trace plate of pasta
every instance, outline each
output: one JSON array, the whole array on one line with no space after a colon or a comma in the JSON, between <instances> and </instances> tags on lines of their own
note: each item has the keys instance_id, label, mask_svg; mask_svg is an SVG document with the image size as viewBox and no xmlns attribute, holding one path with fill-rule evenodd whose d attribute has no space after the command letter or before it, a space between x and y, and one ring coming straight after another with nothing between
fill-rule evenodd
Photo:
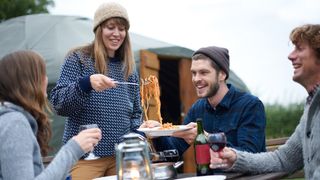
<instances>
[{"instance_id":1,"label":"plate of pasta","mask_svg":"<svg viewBox=\"0 0 320 180\"><path fill-rule=\"evenodd\" d=\"M143 132L148 136L151 137L167 136L171 136L174 132L187 130L192 128L185 125L173 125L170 127L163 127L145 128L140 128L136 130Z\"/></svg>"},{"instance_id":2,"label":"plate of pasta","mask_svg":"<svg viewBox=\"0 0 320 180\"><path fill-rule=\"evenodd\" d=\"M143 113L142 113L144 121L157 121L161 124L160 125L159 127L149 128L140 128L136 130L143 132L148 136L151 137L167 136L171 136L174 132L179 131L187 130L192 128L185 125L174 125L171 123L163 123L162 120L161 111L160 90L159 82L157 77L153 75L151 75L146 78L142 79L141 80L140 92L141 98L141 102ZM154 103L152 107L151 107L150 107L150 103L151 99ZM152 117L158 120L150 120L153 118L149 118ZM150 108L154 109L150 112Z\"/></svg>"}]
</instances>

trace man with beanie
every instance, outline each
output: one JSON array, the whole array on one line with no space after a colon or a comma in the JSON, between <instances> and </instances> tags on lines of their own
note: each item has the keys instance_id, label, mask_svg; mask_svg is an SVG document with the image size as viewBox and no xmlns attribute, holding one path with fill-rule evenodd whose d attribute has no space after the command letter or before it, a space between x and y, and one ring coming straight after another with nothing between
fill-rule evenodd
<instances>
[{"instance_id":1,"label":"man with beanie","mask_svg":"<svg viewBox=\"0 0 320 180\"><path fill-rule=\"evenodd\" d=\"M265 152L265 134L266 118L263 103L257 97L245 92L241 92L231 85L225 82L229 76L229 58L228 49L220 47L212 46L202 48L194 52L192 59L191 71L192 73L192 81L196 90L199 99L193 104L184 120L185 125L192 127L191 130L175 132L172 137L161 137L152 139L154 146L159 151L170 149L178 149L180 155L193 143L197 134L196 119L203 118L203 127L206 133L225 132L227 139L227 146L243 151L252 152ZM156 126L156 122L149 125L145 123L141 126Z\"/></svg>"}]
</instances>

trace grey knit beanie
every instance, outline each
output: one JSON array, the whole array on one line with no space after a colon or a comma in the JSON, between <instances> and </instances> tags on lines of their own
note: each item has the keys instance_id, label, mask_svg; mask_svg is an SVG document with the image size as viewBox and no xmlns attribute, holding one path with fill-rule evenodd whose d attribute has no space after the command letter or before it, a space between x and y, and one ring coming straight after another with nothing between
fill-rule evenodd
<instances>
[{"instance_id":1,"label":"grey knit beanie","mask_svg":"<svg viewBox=\"0 0 320 180\"><path fill-rule=\"evenodd\" d=\"M195 54L191 55L193 56L197 54L203 54L207 56L212 60L225 72L227 76L226 79L228 78L229 74L229 58L228 49L220 47L212 46L208 46L210 47L205 47L201 48L193 53Z\"/></svg>"},{"instance_id":2,"label":"grey knit beanie","mask_svg":"<svg viewBox=\"0 0 320 180\"><path fill-rule=\"evenodd\" d=\"M114 17L119 17L125 19L128 23L129 27L130 26L129 19L127 12L125 8L119 4L114 2L110 2L108 3L104 3L99 6L94 15L94 23L93 30L95 33L96 28L103 22L108 19Z\"/></svg>"}]
</instances>

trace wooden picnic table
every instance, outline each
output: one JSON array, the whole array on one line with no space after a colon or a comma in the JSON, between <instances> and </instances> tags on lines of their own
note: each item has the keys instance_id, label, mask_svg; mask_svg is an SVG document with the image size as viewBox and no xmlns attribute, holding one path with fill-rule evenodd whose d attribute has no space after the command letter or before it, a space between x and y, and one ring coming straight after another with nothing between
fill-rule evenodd
<instances>
[{"instance_id":1,"label":"wooden picnic table","mask_svg":"<svg viewBox=\"0 0 320 180\"><path fill-rule=\"evenodd\" d=\"M287 173L283 172L276 172L261 174L257 174L255 175L251 174L247 174L231 172L229 173L221 173L221 175L226 175L226 179L229 180L275 180L283 178L287 176ZM178 174L177 180L178 179L189 177L193 177L197 176L193 173L184 173L182 174Z\"/></svg>"}]
</instances>

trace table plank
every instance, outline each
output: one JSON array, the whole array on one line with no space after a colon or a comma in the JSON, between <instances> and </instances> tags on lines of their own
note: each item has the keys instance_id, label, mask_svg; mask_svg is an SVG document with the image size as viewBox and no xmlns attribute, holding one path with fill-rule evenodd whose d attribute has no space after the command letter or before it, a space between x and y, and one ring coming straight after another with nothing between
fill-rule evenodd
<instances>
[{"instance_id":1,"label":"table plank","mask_svg":"<svg viewBox=\"0 0 320 180\"><path fill-rule=\"evenodd\" d=\"M229 173L220 173L216 175L224 175L228 178L226 179L233 179L239 177L240 177L244 174L243 173L231 172ZM196 177L196 174L194 173L181 173L183 174L178 174L177 177L177 179L185 178L190 177Z\"/></svg>"},{"instance_id":2,"label":"table plank","mask_svg":"<svg viewBox=\"0 0 320 180\"><path fill-rule=\"evenodd\" d=\"M233 172L228 172L230 173L221 173L222 175L226 175L227 178L225 179L230 180L275 180L283 178L287 176L287 173L285 172L276 172L261 174L254 175L250 174L237 173ZM178 174L177 179L179 179L189 177L196 177L195 173L184 173L182 174Z\"/></svg>"},{"instance_id":3,"label":"table plank","mask_svg":"<svg viewBox=\"0 0 320 180\"><path fill-rule=\"evenodd\" d=\"M269 173L254 175L244 175L239 177L233 178L230 179L234 180L258 180L256 179L263 180L275 180L283 178L287 176L287 173L285 172L271 172L273 173Z\"/></svg>"}]
</instances>

